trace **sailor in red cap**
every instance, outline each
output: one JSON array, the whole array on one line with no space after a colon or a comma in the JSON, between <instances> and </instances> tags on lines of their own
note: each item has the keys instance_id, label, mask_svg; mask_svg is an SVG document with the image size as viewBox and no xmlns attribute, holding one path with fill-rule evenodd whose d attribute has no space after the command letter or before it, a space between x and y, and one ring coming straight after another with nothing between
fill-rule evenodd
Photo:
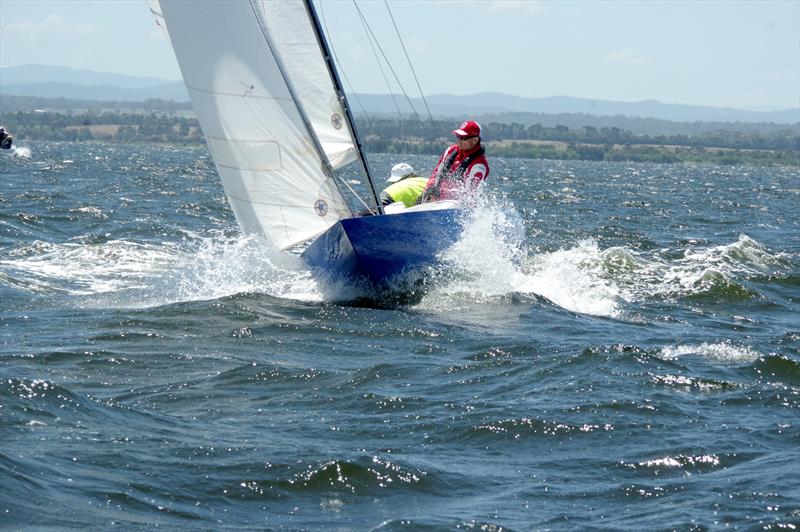
<instances>
[{"instance_id":1,"label":"sailor in red cap","mask_svg":"<svg viewBox=\"0 0 800 532\"><path fill-rule=\"evenodd\" d=\"M470 120L462 123L453 133L457 138L457 142L446 150L439 159L420 199L420 203L445 199L457 199L467 194L473 193L489 173L489 167L484 148L481 144L481 127L477 122Z\"/></svg>"}]
</instances>

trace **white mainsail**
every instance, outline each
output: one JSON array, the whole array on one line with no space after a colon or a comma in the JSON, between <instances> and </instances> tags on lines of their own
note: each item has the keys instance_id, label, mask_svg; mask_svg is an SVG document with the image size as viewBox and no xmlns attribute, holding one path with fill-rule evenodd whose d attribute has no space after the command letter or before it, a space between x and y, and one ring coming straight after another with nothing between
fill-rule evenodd
<instances>
[{"instance_id":1,"label":"white mainsail","mask_svg":"<svg viewBox=\"0 0 800 532\"><path fill-rule=\"evenodd\" d=\"M151 9L160 25L166 27L196 113L234 213L244 232L264 234L280 248L285 249L319 234L340 219L350 215L350 209L325 166L335 169L358 159L355 142L340 103L305 5L301 0L238 0L193 2L174 0L150 0Z\"/></svg>"}]
</instances>

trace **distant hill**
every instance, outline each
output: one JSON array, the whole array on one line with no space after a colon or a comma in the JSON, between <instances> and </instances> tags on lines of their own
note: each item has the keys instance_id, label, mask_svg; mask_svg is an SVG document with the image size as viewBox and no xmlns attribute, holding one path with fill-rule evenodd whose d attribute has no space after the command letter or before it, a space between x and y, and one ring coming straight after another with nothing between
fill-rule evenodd
<instances>
[{"instance_id":1,"label":"distant hill","mask_svg":"<svg viewBox=\"0 0 800 532\"><path fill-rule=\"evenodd\" d=\"M681 122L707 121L712 122L770 122L784 124L794 124L800 122L800 108L778 111L753 111L719 107L711 107L664 103L654 100L631 102L586 99L561 96L538 98L528 98L499 93L480 93L473 95L431 95L426 98L432 114L437 117L492 115L520 113L559 114L582 114L596 116L618 116L650 118ZM407 100L401 95L380 95L356 94L351 98L353 107L358 111L364 110L368 113L396 114L398 106L403 114L408 114L412 112ZM424 117L427 113L424 102L419 98L411 98L415 111Z\"/></svg>"},{"instance_id":2,"label":"distant hill","mask_svg":"<svg viewBox=\"0 0 800 532\"><path fill-rule=\"evenodd\" d=\"M188 102L188 95L182 81L158 86L142 88L126 88L110 85L87 85L64 82L43 82L41 83L17 84L8 85L0 84L0 93L24 96L35 96L49 98L56 98L60 97L72 99L111 101L143 101L149 99L160 99L181 102Z\"/></svg>"},{"instance_id":3,"label":"distant hill","mask_svg":"<svg viewBox=\"0 0 800 532\"><path fill-rule=\"evenodd\" d=\"M189 101L188 94L182 81L171 81L146 77L141 77L41 65L26 65L11 67L0 67L0 93L6 94L58 98L110 101L141 101L154 98L182 102Z\"/></svg>"},{"instance_id":4,"label":"distant hill","mask_svg":"<svg viewBox=\"0 0 800 532\"><path fill-rule=\"evenodd\" d=\"M11 67L0 67L0 84L33 84L53 82L61 82L85 85L105 85L123 88L139 88L160 86L172 82L161 79L148 77L142 77L75 69L57 66L33 65L24 65Z\"/></svg>"},{"instance_id":5,"label":"distant hill","mask_svg":"<svg viewBox=\"0 0 800 532\"><path fill-rule=\"evenodd\" d=\"M729 108L672 104L651 100L632 102L587 99L559 96L540 98L529 98L493 92L470 95L429 95L426 100L435 118L503 117L503 121L542 122L534 116L549 115L561 115L599 117L616 120L626 117L632 119L654 119L685 123L700 122L727 123L800 124L800 108L777 111L753 111ZM0 93L4 94L105 101L142 101L148 99L161 99L187 103L188 95L182 82L40 65L0 67ZM397 108L403 114L413 114L408 102L402 95L385 95L354 94L349 98L356 113L397 116ZM411 98L414 108L423 118L428 114L421 98Z\"/></svg>"}]
</instances>

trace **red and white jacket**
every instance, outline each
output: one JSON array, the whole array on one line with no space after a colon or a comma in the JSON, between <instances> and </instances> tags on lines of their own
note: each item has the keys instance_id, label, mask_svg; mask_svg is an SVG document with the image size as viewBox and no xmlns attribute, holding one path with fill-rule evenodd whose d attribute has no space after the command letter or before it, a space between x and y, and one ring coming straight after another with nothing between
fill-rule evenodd
<instances>
[{"instance_id":1,"label":"red and white jacket","mask_svg":"<svg viewBox=\"0 0 800 532\"><path fill-rule=\"evenodd\" d=\"M456 199L465 194L473 193L484 179L488 178L489 171L489 165L484 153L484 148L481 144L467 152L458 150L457 145L451 145L442 155L435 166L422 195L423 201L434 201L442 199Z\"/></svg>"}]
</instances>

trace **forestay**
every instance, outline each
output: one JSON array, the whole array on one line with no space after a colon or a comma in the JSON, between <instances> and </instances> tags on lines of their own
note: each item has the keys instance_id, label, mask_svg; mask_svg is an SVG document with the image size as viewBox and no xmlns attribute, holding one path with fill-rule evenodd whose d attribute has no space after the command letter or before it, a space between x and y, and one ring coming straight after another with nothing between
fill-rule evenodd
<instances>
[{"instance_id":1,"label":"forestay","mask_svg":"<svg viewBox=\"0 0 800 532\"><path fill-rule=\"evenodd\" d=\"M358 158L354 140L346 120L304 3L296 0L274 1L245 0L197 2L150 0L151 8L158 22L166 27L196 113L234 213L244 231L264 234L280 248L286 248L315 236L351 213L329 170L338 168Z\"/></svg>"}]
</instances>

